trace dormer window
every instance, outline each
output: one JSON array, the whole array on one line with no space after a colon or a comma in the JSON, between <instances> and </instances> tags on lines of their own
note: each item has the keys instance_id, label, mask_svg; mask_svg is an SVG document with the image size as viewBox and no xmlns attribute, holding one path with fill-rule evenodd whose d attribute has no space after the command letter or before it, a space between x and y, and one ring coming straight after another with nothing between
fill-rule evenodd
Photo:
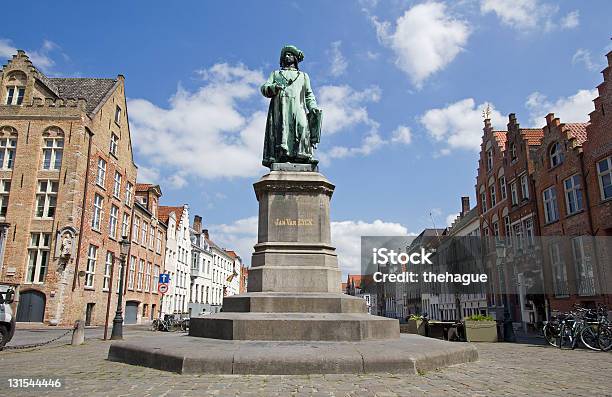
<instances>
[{"instance_id":1,"label":"dormer window","mask_svg":"<svg viewBox=\"0 0 612 397\"><path fill-rule=\"evenodd\" d=\"M25 94L25 89L27 78L24 72L18 71L14 71L7 76L6 85L6 95L4 104L9 105L21 105L23 102Z\"/></svg>"},{"instance_id":2,"label":"dormer window","mask_svg":"<svg viewBox=\"0 0 612 397\"><path fill-rule=\"evenodd\" d=\"M551 147L549 152L550 158L550 162L551 168L559 165L562 164L564 159L560 143L559 142L555 142Z\"/></svg>"},{"instance_id":3,"label":"dormer window","mask_svg":"<svg viewBox=\"0 0 612 397\"><path fill-rule=\"evenodd\" d=\"M6 105L20 105L22 104L25 92L25 87L13 86L8 86L7 89Z\"/></svg>"}]
</instances>

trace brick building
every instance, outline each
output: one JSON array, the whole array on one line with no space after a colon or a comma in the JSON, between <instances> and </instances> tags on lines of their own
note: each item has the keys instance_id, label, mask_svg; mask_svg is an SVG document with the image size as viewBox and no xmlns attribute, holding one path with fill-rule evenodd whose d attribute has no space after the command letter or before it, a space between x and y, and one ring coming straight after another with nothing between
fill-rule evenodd
<instances>
[{"instance_id":1,"label":"brick building","mask_svg":"<svg viewBox=\"0 0 612 397\"><path fill-rule=\"evenodd\" d=\"M125 308L124 313L124 320L125 324L146 323L151 321L159 316L160 296L157 291L159 276L164 270L165 251L166 245L167 225L159 220L158 215L159 200L162 194L161 189L158 185L137 183L135 191L135 199L132 217L132 223L131 244L126 266L124 277Z\"/></svg>"},{"instance_id":2,"label":"brick building","mask_svg":"<svg viewBox=\"0 0 612 397\"><path fill-rule=\"evenodd\" d=\"M0 227L0 254L0 281L20 284L17 320L61 324L70 324L85 317L87 324L102 324L105 320L108 296L118 274L113 270L119 251L120 230L125 217L131 217L137 168L133 161L123 75L112 78L48 78L34 65L23 51L19 51L0 71ZM111 308L116 299L112 293Z\"/></svg>"}]
</instances>

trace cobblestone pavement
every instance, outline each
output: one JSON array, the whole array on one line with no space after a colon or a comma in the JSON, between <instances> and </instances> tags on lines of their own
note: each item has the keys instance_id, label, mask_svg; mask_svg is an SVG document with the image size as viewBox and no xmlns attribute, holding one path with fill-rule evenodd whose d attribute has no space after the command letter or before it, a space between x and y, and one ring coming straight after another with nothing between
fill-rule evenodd
<instances>
[{"instance_id":1,"label":"cobblestone pavement","mask_svg":"<svg viewBox=\"0 0 612 397\"><path fill-rule=\"evenodd\" d=\"M561 351L552 347L523 344L477 344L480 356L479 362L459 365L419 375L370 374L364 375L259 376L217 375L188 376L106 361L109 343L100 340L90 340L80 347L57 346L31 351L0 351L0 395L14 396L27 395L103 396L297 396L403 396L422 395L491 396L514 395L545 396L612 396L612 353L600 353L583 350ZM8 378L24 378L62 378L64 385L61 390L41 389L8 389ZM142 334L128 338L140 338Z\"/></svg>"}]
</instances>

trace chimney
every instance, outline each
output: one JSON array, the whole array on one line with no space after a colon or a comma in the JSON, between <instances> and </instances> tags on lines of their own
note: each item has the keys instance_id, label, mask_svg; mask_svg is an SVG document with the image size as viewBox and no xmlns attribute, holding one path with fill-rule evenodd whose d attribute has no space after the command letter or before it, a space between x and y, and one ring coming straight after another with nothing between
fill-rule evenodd
<instances>
[{"instance_id":1,"label":"chimney","mask_svg":"<svg viewBox=\"0 0 612 397\"><path fill-rule=\"evenodd\" d=\"M207 240L211 239L209 237L209 233L208 229L203 229L202 231L204 235L204 236Z\"/></svg>"},{"instance_id":2,"label":"chimney","mask_svg":"<svg viewBox=\"0 0 612 397\"><path fill-rule=\"evenodd\" d=\"M470 208L470 201L469 196L462 196L461 199L461 212L460 216L462 217L466 215L469 212Z\"/></svg>"},{"instance_id":3,"label":"chimney","mask_svg":"<svg viewBox=\"0 0 612 397\"><path fill-rule=\"evenodd\" d=\"M199 234L202 229L202 217L198 215L195 215L194 218L193 224L193 228L195 231L195 233Z\"/></svg>"}]
</instances>

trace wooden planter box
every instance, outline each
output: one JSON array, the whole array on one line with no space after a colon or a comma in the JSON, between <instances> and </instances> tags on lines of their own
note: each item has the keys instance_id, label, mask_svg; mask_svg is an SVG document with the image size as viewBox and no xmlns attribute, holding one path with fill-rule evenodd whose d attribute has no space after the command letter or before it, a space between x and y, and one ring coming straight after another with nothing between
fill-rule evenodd
<instances>
[{"instance_id":1,"label":"wooden planter box","mask_svg":"<svg viewBox=\"0 0 612 397\"><path fill-rule=\"evenodd\" d=\"M497 331L497 323L494 321L465 321L465 326L466 338L468 342L498 342Z\"/></svg>"},{"instance_id":2,"label":"wooden planter box","mask_svg":"<svg viewBox=\"0 0 612 397\"><path fill-rule=\"evenodd\" d=\"M419 320L409 319L406 324L402 324L401 329L402 327L402 332L421 335L425 336L425 325L423 321Z\"/></svg>"}]
</instances>

